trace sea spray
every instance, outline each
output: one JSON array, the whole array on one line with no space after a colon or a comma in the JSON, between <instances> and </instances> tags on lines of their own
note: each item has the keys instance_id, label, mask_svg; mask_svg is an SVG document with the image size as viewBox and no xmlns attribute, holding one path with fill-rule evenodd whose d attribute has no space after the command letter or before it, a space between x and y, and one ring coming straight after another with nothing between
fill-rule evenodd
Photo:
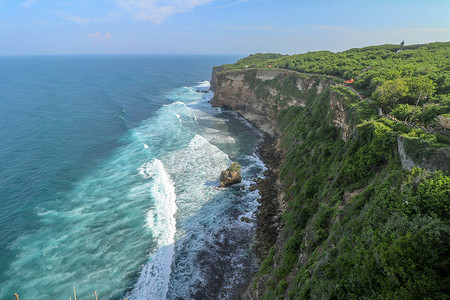
<instances>
[{"instance_id":1,"label":"sea spray","mask_svg":"<svg viewBox=\"0 0 450 300\"><path fill-rule=\"evenodd\" d=\"M168 286L170 278L172 261L174 254L174 237L176 230L176 221L174 215L177 210L175 188L169 174L166 171L161 161L156 159L151 162L149 162L140 167L139 172L145 179L153 179L153 185L151 189L151 193L155 199L154 208L147 212L147 226L156 240L156 249L150 256L149 260L144 267L132 291L128 296L129 299L143 300L148 299L165 299L168 290Z\"/></svg>"}]
</instances>

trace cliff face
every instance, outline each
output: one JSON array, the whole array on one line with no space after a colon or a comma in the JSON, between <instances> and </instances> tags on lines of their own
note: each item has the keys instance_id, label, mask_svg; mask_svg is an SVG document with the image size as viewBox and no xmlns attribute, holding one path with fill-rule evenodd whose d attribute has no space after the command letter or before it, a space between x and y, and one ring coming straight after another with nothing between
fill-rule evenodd
<instances>
[{"instance_id":1,"label":"cliff face","mask_svg":"<svg viewBox=\"0 0 450 300\"><path fill-rule=\"evenodd\" d=\"M263 131L273 136L277 136L279 132L277 121L279 110L297 106L304 107L308 98L312 95L316 95L322 92L324 88L333 83L330 79L310 78L292 73L280 71L250 70L243 70L230 72L218 73L219 69L215 68L212 75L211 86L215 93L212 103L213 106L226 107L232 109L240 114L245 118L255 124ZM342 120L337 122L342 125Z\"/></svg>"},{"instance_id":2,"label":"cliff face","mask_svg":"<svg viewBox=\"0 0 450 300\"><path fill-rule=\"evenodd\" d=\"M341 139L345 142L348 140L353 130L349 124L348 113L345 106L345 100L338 94L332 91L331 90L329 100L330 98L330 111L332 115L332 122L333 126L340 130L341 134Z\"/></svg>"},{"instance_id":3,"label":"cliff face","mask_svg":"<svg viewBox=\"0 0 450 300\"><path fill-rule=\"evenodd\" d=\"M408 139L402 136L398 136L397 141L398 147L398 151L402 167L406 170L410 170L416 167L420 167L432 172L438 170L446 171L450 171L450 148L431 149L423 146L420 143L414 142L414 139ZM405 148L405 140L409 144L410 152L413 152L409 154ZM422 150L422 153L413 158L413 156L417 150Z\"/></svg>"},{"instance_id":4,"label":"cliff face","mask_svg":"<svg viewBox=\"0 0 450 300\"><path fill-rule=\"evenodd\" d=\"M255 247L257 255L263 259L268 255L271 247L281 250L287 238L278 236L282 227L280 220L288 205L287 201L283 201L284 192L279 179L279 167L284 152L281 148L279 139L281 132L279 117L281 111L297 107L304 108L310 100L320 96L325 100L324 109L327 115L326 123L335 128L341 140L347 141L354 129L350 125L344 96L326 87L336 84L332 80L325 78L304 76L299 74L280 71L250 70L243 70L221 73L222 69L215 67L213 71L211 82L211 88L215 93L212 103L213 106L230 108L238 113L275 139L274 143L263 148L261 154L270 167L266 174L266 178L257 184L262 196L260 200L261 205L258 216L257 242ZM265 275L253 281L240 297L244 299L257 299L267 290L262 282L269 277ZM258 288L251 288L254 284ZM300 137L298 143L302 143Z\"/></svg>"},{"instance_id":5,"label":"cliff face","mask_svg":"<svg viewBox=\"0 0 450 300\"><path fill-rule=\"evenodd\" d=\"M215 92L218 79L217 77L218 73L223 71L223 67L221 66L217 66L213 67L210 83L210 89Z\"/></svg>"},{"instance_id":6,"label":"cliff face","mask_svg":"<svg viewBox=\"0 0 450 300\"><path fill-rule=\"evenodd\" d=\"M441 172L428 172L423 169L409 169L417 165L430 170L448 170L449 154L448 148L436 148L432 141L437 137L414 131L398 122L378 117L376 103L363 100L345 87L334 85L332 80L318 76L306 76L293 72L273 70L250 70L225 71L215 68L211 84L216 93L212 101L213 106L227 107L237 112L276 139L271 149L263 149L262 155L271 168L258 187L262 193L258 223L256 252L264 260L259 271L240 296L241 299L338 299L371 297L376 298L425 298L428 294L445 295L447 267L441 263L448 257L448 238L450 231L444 220L448 217L448 195L449 177ZM423 282L422 278L434 278Z\"/></svg>"}]
</instances>

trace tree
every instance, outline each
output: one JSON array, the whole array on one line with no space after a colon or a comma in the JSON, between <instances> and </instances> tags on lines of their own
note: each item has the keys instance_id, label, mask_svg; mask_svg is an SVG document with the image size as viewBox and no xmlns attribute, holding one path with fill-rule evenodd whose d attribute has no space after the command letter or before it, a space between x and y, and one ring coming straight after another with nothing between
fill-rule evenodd
<instances>
[{"instance_id":1,"label":"tree","mask_svg":"<svg viewBox=\"0 0 450 300\"><path fill-rule=\"evenodd\" d=\"M421 93L421 98L429 97L433 95L436 89L434 83L430 78L423 76L419 77L415 77L409 78L407 83L409 90L409 96L413 99L417 99Z\"/></svg>"},{"instance_id":2,"label":"tree","mask_svg":"<svg viewBox=\"0 0 450 300\"><path fill-rule=\"evenodd\" d=\"M406 79L402 78L397 78L393 80L387 80L381 85L377 88L374 94L374 98L379 99L382 105L396 104L398 100L406 96L409 90L408 85Z\"/></svg>"}]
</instances>

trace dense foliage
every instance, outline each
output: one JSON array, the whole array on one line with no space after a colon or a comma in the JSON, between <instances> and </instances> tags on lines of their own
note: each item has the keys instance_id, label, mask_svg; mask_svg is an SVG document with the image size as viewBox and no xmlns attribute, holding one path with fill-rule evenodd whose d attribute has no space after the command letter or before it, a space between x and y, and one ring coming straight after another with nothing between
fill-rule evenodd
<instances>
[{"instance_id":1,"label":"dense foliage","mask_svg":"<svg viewBox=\"0 0 450 300\"><path fill-rule=\"evenodd\" d=\"M450 218L450 174L440 171L430 172L422 168L402 169L397 144L400 136L408 153L416 161L420 161L438 149L449 146L450 140L444 135L431 133L388 118L380 118L376 112L380 106L399 119L443 126L446 131L450 110L450 42L406 47L399 51L399 46L385 45L334 53L324 51L290 56L254 55L240 61L228 69L247 67L266 68L268 64L305 73L320 73L355 79L354 87L376 101L362 100L343 86L330 86L317 95L310 93L303 96L308 98L306 106L280 109L278 122L282 133L281 144L286 154L280 169L280 178L285 195L283 200L288 206L282 218L283 229L256 276L254 287L263 292L262 299L448 299L450 292ZM331 93L343 100L348 123L353 132L346 142L342 141L340 130L334 126L330 98ZM263 83L289 96L292 85L286 78L281 82L277 78ZM263 90L262 83L246 79L253 88Z\"/></svg>"},{"instance_id":2,"label":"dense foliage","mask_svg":"<svg viewBox=\"0 0 450 300\"><path fill-rule=\"evenodd\" d=\"M357 136L346 143L341 140L338 131L330 123L329 101L325 92L309 102L305 108L296 107L285 110L279 115L284 134L282 145L287 151L280 175L286 192L285 201L290 203L283 217L285 227L280 237L285 242L273 249L263 264L258 276L267 289L263 299L321 299L328 298L411 299L446 299L450 292L448 287L450 229L449 214L450 176L439 171L432 173L417 168L410 171L402 170L396 150L397 136L403 134L413 135L413 130L385 119L366 122L357 127ZM353 113L358 112L355 106Z\"/></svg>"},{"instance_id":3,"label":"dense foliage","mask_svg":"<svg viewBox=\"0 0 450 300\"><path fill-rule=\"evenodd\" d=\"M434 123L436 116L450 113L450 42L406 46L401 49L401 45L386 45L357 48L337 53L327 51L311 52L295 55L265 54L256 54L240 60L235 64L225 66L230 69L249 67L262 68L272 67L293 70L303 73L312 73L333 75L345 79L354 79L355 81L352 85L366 97L374 98L385 111L389 112L402 105L402 109L395 111L395 116L402 120L413 117L409 120L427 125Z\"/></svg>"}]
</instances>

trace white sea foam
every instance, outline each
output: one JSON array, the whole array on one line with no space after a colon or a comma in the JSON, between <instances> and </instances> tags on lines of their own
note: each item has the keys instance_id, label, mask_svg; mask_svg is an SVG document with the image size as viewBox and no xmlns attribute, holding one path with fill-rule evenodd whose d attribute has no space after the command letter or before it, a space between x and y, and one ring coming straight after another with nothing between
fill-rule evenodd
<instances>
[{"instance_id":1,"label":"white sea foam","mask_svg":"<svg viewBox=\"0 0 450 300\"><path fill-rule=\"evenodd\" d=\"M180 105L185 106L185 103L181 101L175 101L175 102L168 104L164 104L163 107L173 106L176 105Z\"/></svg>"},{"instance_id":2,"label":"white sea foam","mask_svg":"<svg viewBox=\"0 0 450 300\"><path fill-rule=\"evenodd\" d=\"M138 169L138 174L139 174L145 178L147 179L152 177L153 176L153 172L151 172L151 163L149 162L147 162L139 168Z\"/></svg>"},{"instance_id":3,"label":"white sea foam","mask_svg":"<svg viewBox=\"0 0 450 300\"><path fill-rule=\"evenodd\" d=\"M179 297L188 299L197 298L230 298L235 292L235 288L247 278L252 269L248 257L248 249L255 226L255 222L240 222L241 215L253 219L253 213L257 207L257 191L250 193L236 189L218 189L220 172L230 164L228 155L238 158L243 165L244 186L249 187L251 181L263 167L257 155L242 156L236 141L228 131L228 122L221 117L216 117L216 111L203 101L191 102L199 98L200 93L185 89L171 99L175 101L161 109L156 117L149 120L145 125L138 129L139 143L149 143L153 154L154 145L165 151L155 155L161 160L164 169L173 183L177 210L175 214L177 230L174 234L172 243L159 243L165 239L159 235L162 224L158 212L158 202L152 203L147 213L145 227L158 242L146 263L142 269L134 288L128 295L130 299L175 299ZM130 192L133 197L142 197L147 189L153 192L154 183L159 180L154 160L141 166L137 172L152 185L143 184ZM223 281L219 294L202 294L203 290L211 292L213 281ZM218 274L213 273L217 260L220 264ZM201 96L204 100L209 95L202 92ZM182 121L181 126L173 126Z\"/></svg>"},{"instance_id":4,"label":"white sea foam","mask_svg":"<svg viewBox=\"0 0 450 300\"><path fill-rule=\"evenodd\" d=\"M255 195L246 193L238 188L217 189L219 174L230 162L228 155L242 162L244 182L259 172L247 166L254 163L242 156L242 144L233 143L223 116L215 117L218 110L209 107L205 100L212 98L212 93L199 93L197 86L189 89L178 89L176 94L166 96L172 104L164 106L138 127L133 127L122 139L123 144L73 184L68 189L56 194L50 204L35 209L43 227L25 234L11 244L11 251L18 254L4 273L15 280L3 284L0 293L2 300L5 291L14 291L19 284L25 287L20 298L56 299L70 292L72 285L76 285L79 298L89 298L95 288L103 299L122 299L134 273L140 272L132 290L127 296L131 299L174 299L181 297L188 299L204 299L194 292L211 289L211 278L222 277L224 284L219 293L205 299L228 299L232 297L232 289L243 282L244 273L253 271L248 266L248 249L254 224L242 222L236 217L248 214L254 207ZM211 272L220 261L224 268L218 273ZM121 117L126 116L122 109ZM151 160L157 156L160 160ZM184 122L179 126L180 119Z\"/></svg>"},{"instance_id":5,"label":"white sea foam","mask_svg":"<svg viewBox=\"0 0 450 300\"><path fill-rule=\"evenodd\" d=\"M211 128L206 128L204 131L204 137L209 141L214 144L219 144L223 143L234 144L236 143L235 139L228 134L225 133L219 130Z\"/></svg>"},{"instance_id":6,"label":"white sea foam","mask_svg":"<svg viewBox=\"0 0 450 300\"><path fill-rule=\"evenodd\" d=\"M202 110L199 110L195 109L197 118L198 121L211 122L215 124L216 125L225 125L228 120L220 118L218 118L214 116L201 111ZM193 109L192 107L191 109Z\"/></svg>"},{"instance_id":7,"label":"white sea foam","mask_svg":"<svg viewBox=\"0 0 450 300\"><path fill-rule=\"evenodd\" d=\"M175 115L178 119L181 126L182 123L182 120L179 114L175 114Z\"/></svg>"},{"instance_id":8,"label":"white sea foam","mask_svg":"<svg viewBox=\"0 0 450 300\"><path fill-rule=\"evenodd\" d=\"M177 214L177 218L182 220L192 216L217 194L220 191L215 187L219 185L218 179L221 171L227 167L230 161L228 155L212 144L206 139L200 135L196 134L185 148L173 152L166 156L161 158L165 165L166 169L174 180L177 191L177 203L179 210Z\"/></svg>"},{"instance_id":9,"label":"white sea foam","mask_svg":"<svg viewBox=\"0 0 450 300\"><path fill-rule=\"evenodd\" d=\"M146 225L156 239L157 245L156 249L151 255L148 261L144 267L133 289L128 296L129 299L165 299L167 294L171 271L171 266L174 253L174 238L176 230L176 221L174 216L177 210L175 188L172 180L160 160L156 159L141 166L139 174L145 174L145 178L153 177L154 181L151 190L152 195L155 199L154 208L147 211Z\"/></svg>"},{"instance_id":10,"label":"white sea foam","mask_svg":"<svg viewBox=\"0 0 450 300\"><path fill-rule=\"evenodd\" d=\"M185 106L187 105L183 102L181 101L177 101L171 104L174 105L180 105Z\"/></svg>"},{"instance_id":11,"label":"white sea foam","mask_svg":"<svg viewBox=\"0 0 450 300\"><path fill-rule=\"evenodd\" d=\"M198 123L197 117L195 113L192 109L191 109L187 108L191 113L196 123L197 125Z\"/></svg>"},{"instance_id":12,"label":"white sea foam","mask_svg":"<svg viewBox=\"0 0 450 300\"><path fill-rule=\"evenodd\" d=\"M209 88L210 86L210 82L205 80L206 81L198 82L197 87Z\"/></svg>"},{"instance_id":13,"label":"white sea foam","mask_svg":"<svg viewBox=\"0 0 450 300\"><path fill-rule=\"evenodd\" d=\"M195 112L190 108L186 105L186 103L179 101L177 101L173 103L168 105L164 105L164 106L169 107L182 106L186 111L187 112L191 115L196 123L197 123L197 118ZM181 124L181 117L179 113L174 113L180 122Z\"/></svg>"},{"instance_id":14,"label":"white sea foam","mask_svg":"<svg viewBox=\"0 0 450 300\"><path fill-rule=\"evenodd\" d=\"M260 171L259 177L265 178L265 177L262 173L267 170L267 168L263 161L260 159L256 153L253 153L253 155L247 155L246 154L245 159L249 161L250 163L248 167L244 167L242 170L243 173L251 172L251 170L256 168L261 170Z\"/></svg>"},{"instance_id":15,"label":"white sea foam","mask_svg":"<svg viewBox=\"0 0 450 300\"><path fill-rule=\"evenodd\" d=\"M187 183L191 183L195 186L208 180L217 179L221 170L227 166L229 159L225 153L212 144L205 138L196 133L187 146L187 147L171 153L162 159L167 167L169 173L180 181Z\"/></svg>"}]
</instances>

